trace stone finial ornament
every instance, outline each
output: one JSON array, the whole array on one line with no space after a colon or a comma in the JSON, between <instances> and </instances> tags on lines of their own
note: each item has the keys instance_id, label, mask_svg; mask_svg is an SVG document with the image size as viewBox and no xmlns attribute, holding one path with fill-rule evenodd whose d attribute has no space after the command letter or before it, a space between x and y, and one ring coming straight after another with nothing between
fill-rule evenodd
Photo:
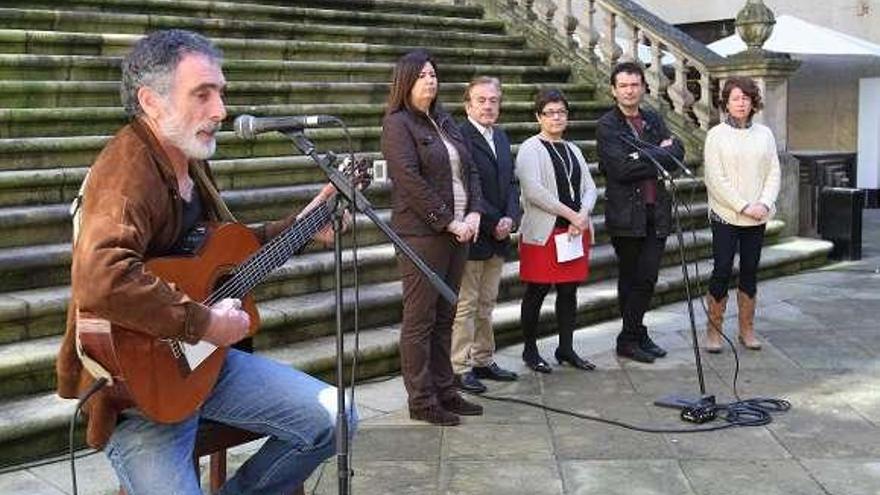
<instances>
[{"instance_id":1,"label":"stone finial ornament","mask_svg":"<svg viewBox=\"0 0 880 495\"><path fill-rule=\"evenodd\" d=\"M748 0L745 6L738 13L735 20L735 24L737 32L741 39L746 43L748 52L761 51L763 45L771 35L776 21L773 12L764 4L762 0Z\"/></svg>"}]
</instances>

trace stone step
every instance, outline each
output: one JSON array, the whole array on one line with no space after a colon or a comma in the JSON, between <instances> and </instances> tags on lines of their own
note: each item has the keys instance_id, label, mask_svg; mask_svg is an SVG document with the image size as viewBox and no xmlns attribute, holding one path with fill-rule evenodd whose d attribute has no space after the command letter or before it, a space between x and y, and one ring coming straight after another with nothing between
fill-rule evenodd
<instances>
[{"instance_id":1,"label":"stone step","mask_svg":"<svg viewBox=\"0 0 880 495\"><path fill-rule=\"evenodd\" d=\"M10 342L56 334L63 328L65 306L69 291L67 286L56 285L8 292L0 295L0 343ZM312 245L308 252L271 276L271 283L267 282L256 289L255 294L258 299L265 300L280 297L301 295L313 289L324 289L332 284L329 251ZM366 217L358 216L358 236L360 247L370 247L368 261L363 264L370 267L369 277L374 281L397 273L393 266L382 266L383 263L394 263L386 256L390 253L385 236ZM67 280L67 268L57 264L70 256L63 243L40 247L49 259L42 259L28 255L22 250L11 249L3 251L8 267L15 263L28 264L34 272L42 271L47 279ZM683 226L705 227L706 209L702 197L689 214L683 212ZM603 218L599 211L594 216L594 224L599 244L604 243L607 239ZM10 266L4 273L11 285L18 276ZM379 217L388 222L391 214L386 210L379 210ZM350 246L352 238L346 237L344 247ZM350 275L346 273L346 282ZM312 262L305 260L322 260Z\"/></svg>"},{"instance_id":2,"label":"stone step","mask_svg":"<svg viewBox=\"0 0 880 495\"><path fill-rule=\"evenodd\" d=\"M351 63L328 61L314 62L228 59L223 62L224 76L231 82L252 81L311 82L327 84L347 82L388 82L392 79L393 64L381 62L363 62ZM113 86L107 86L108 90L118 92L121 57L101 57L54 55L32 55L0 54L0 74L5 78L3 101L17 101L6 93L5 86L16 79L27 82L18 92L42 89L41 85L54 80L63 81L112 82ZM567 66L537 65L507 65L449 64L442 66L443 83L466 82L476 75L491 74L510 84L566 81L571 72ZM237 88L227 87L227 96ZM95 92L99 88L90 88Z\"/></svg>"},{"instance_id":3,"label":"stone step","mask_svg":"<svg viewBox=\"0 0 880 495\"><path fill-rule=\"evenodd\" d=\"M355 63L349 64L332 62L317 64L298 62L226 60L223 71L229 80L226 90L226 103L232 105L317 104L337 104L342 101L353 104L384 103L389 94L391 64ZM119 82L102 80L119 78L118 59L97 57L8 55L0 55L0 108L13 109L42 108L120 107ZM442 101L460 103L468 79L478 75L488 74L501 76L504 84L505 106L508 101L530 101L540 89L547 87L560 88L571 101L589 101L595 99L595 86L589 83L566 83L566 78L557 73L558 82L535 83L532 79L543 79L543 74L557 71L555 67L456 65L449 68L457 72L447 73L445 65L439 96ZM534 77L524 75L538 71ZM377 81L361 81L361 77ZM527 82L512 82L518 78ZM44 79L38 81L14 79Z\"/></svg>"},{"instance_id":4,"label":"stone step","mask_svg":"<svg viewBox=\"0 0 880 495\"><path fill-rule=\"evenodd\" d=\"M335 329L332 275L332 253L321 253L303 257L300 263L288 263L263 284L261 290L255 292L261 317L261 329L254 342L258 349L265 350L292 343L331 335ZM0 401L19 395L51 389L54 385L52 373L60 335L42 335L24 340L12 341L0 340ZM398 323L401 296L394 251L390 244L364 249L359 257L360 279L361 323L366 327ZM591 249L591 272L588 286L613 276L616 272L616 260L611 245L605 240ZM519 262L515 259L505 264L498 301L516 300L522 296L523 287L518 278ZM684 239L689 256L707 257L711 248L711 232L703 227ZM674 264L678 261L677 241L671 240L667 244L664 264ZM768 232L768 243L775 242L780 227L774 225ZM302 290L286 294L284 283ZM350 270L351 258L346 256L346 271ZM351 280L347 280L347 294L351 293ZM66 288L58 287L56 292L63 292ZM308 282L310 278L325 279ZM64 330L61 324L56 333Z\"/></svg>"},{"instance_id":5,"label":"stone step","mask_svg":"<svg viewBox=\"0 0 880 495\"><path fill-rule=\"evenodd\" d=\"M60 399L51 392L42 392L0 402L0 465L7 465L52 454L63 453L67 447L67 431L69 418L73 411L74 401ZM761 278L778 277L824 264L831 249L831 243L814 239L788 238L764 248L760 268ZM362 330L360 334L359 375L361 379L385 374L399 370L398 344L400 325L394 323ZM334 372L335 340L331 335L259 352L330 381ZM617 317L616 298L616 279L605 279L587 284L578 291L578 325L586 325ZM499 303L493 314L496 339L501 346L521 341L519 321L519 301L511 300ZM667 266L661 270L653 304L658 305L680 300L684 297L684 286L680 266ZM545 300L541 313L541 332L552 332L555 325L553 314L554 298L552 294ZM703 261L700 270L701 280L704 286L711 271L711 261ZM351 359L353 338L350 334L347 339L347 356ZM58 344L48 339L39 345L49 348ZM399 291L399 283L394 287L388 287L387 292Z\"/></svg>"},{"instance_id":6,"label":"stone step","mask_svg":"<svg viewBox=\"0 0 880 495\"><path fill-rule=\"evenodd\" d=\"M18 206L0 207L0 248L70 242L71 225L68 202L34 206ZM310 200L320 184L310 183L287 186L223 191L223 197L230 203L230 207L240 221L245 222L279 218L291 210L302 206ZM387 185L374 184L365 194L378 202L373 206L380 207L388 204ZM77 191L79 186L69 184L62 187L64 192ZM603 211L601 201L596 212Z\"/></svg>"},{"instance_id":7,"label":"stone step","mask_svg":"<svg viewBox=\"0 0 880 495\"><path fill-rule=\"evenodd\" d=\"M0 285L7 291L17 291L69 284L71 254L69 243L61 243L8 248L0 248ZM296 267L282 270L283 274L306 279L290 282L285 276L278 279L272 284L285 285L283 289L271 289L261 292L262 286L255 292L259 300L277 296L282 290L286 296L321 289L321 286L311 285L312 281L321 280L321 271L333 267L328 265L330 250L314 245L309 252L287 263ZM379 262L378 253L382 252L386 257L381 261L387 265L378 268L376 274L369 276L369 280L389 276L388 270L394 270L393 253L384 236L365 218L361 219L358 236L361 247L369 246L380 251L367 251L368 260L364 266ZM682 218L685 226L692 225L704 226L708 220L706 203L693 204L690 212L682 211ZM600 207L593 218L597 243L605 242L607 238ZM391 210L377 210L382 218L389 219ZM329 271L324 276L332 275Z\"/></svg>"},{"instance_id":8,"label":"stone step","mask_svg":"<svg viewBox=\"0 0 880 495\"><path fill-rule=\"evenodd\" d=\"M91 135L71 137L45 137L0 139L0 171L89 166L112 136L108 135ZM222 131L217 134L217 150L214 159L271 157L294 154L293 147L287 138L279 133L267 133L259 136L253 141L243 141L230 131ZM349 149L349 142L345 133L339 128L307 129L306 134L315 144L319 152L329 150L340 152ZM380 150L381 126L349 128L353 151ZM533 121L502 124L513 142L521 142L538 131L538 124ZM578 141L593 139L595 120L575 121L568 123L567 139ZM587 153L587 160L596 161L595 153Z\"/></svg>"},{"instance_id":9,"label":"stone step","mask_svg":"<svg viewBox=\"0 0 880 495\"><path fill-rule=\"evenodd\" d=\"M75 6L83 8L121 12L148 6L146 13L160 12L164 9L179 9L197 10L200 16L209 17L211 13L220 13L232 10L253 19L272 19L279 15L286 17L298 9L316 9L340 11L349 11L357 15L366 15L371 13L390 14L404 14L408 17L419 16L448 17L463 21L481 21L493 25L499 21L483 19L484 13L483 8L475 5L455 5L450 2L419 2L418 8L414 9L412 0L238 0L234 2L205 0L188 0L174 1L148 0L149 3L137 0L68 0L63 3L68 8ZM57 9L58 3L52 0L6 0L10 6L23 6L28 8L39 6Z\"/></svg>"},{"instance_id":10,"label":"stone step","mask_svg":"<svg viewBox=\"0 0 880 495\"><path fill-rule=\"evenodd\" d=\"M228 59L269 60L328 60L360 62L394 62L402 55L419 48L429 48L440 64L445 60L466 64L535 65L547 63L547 51L520 47L512 48L479 48L463 46L436 46L431 38L416 39L402 38L391 40L394 44L371 43L369 37L363 42L277 40L260 38L246 39L230 37L212 39ZM124 56L142 35L109 33L101 34L55 31L0 29L0 53L46 55L81 55Z\"/></svg>"},{"instance_id":11,"label":"stone step","mask_svg":"<svg viewBox=\"0 0 880 495\"><path fill-rule=\"evenodd\" d=\"M385 10L375 2L356 1L318 2L305 2L285 1L285 6L225 1L191 0L170 2L166 0L66 0L63 4L64 10L95 11L134 14L148 14L154 16L184 16L205 19L246 19L252 21L275 22L301 22L331 24L341 26L357 26L364 25L405 27L410 28L439 28L470 32L503 33L505 25L500 21L481 18L482 10L474 7L465 7L463 12L458 9L433 9L427 5L420 5L418 11L412 8L411 1L405 9ZM58 2L50 0L7 0L4 6L25 9L58 9Z\"/></svg>"},{"instance_id":12,"label":"stone step","mask_svg":"<svg viewBox=\"0 0 880 495\"><path fill-rule=\"evenodd\" d=\"M17 30L52 32L143 35L158 29L174 28L191 30L210 37L219 36L226 38L311 41L341 43L393 44L402 40L424 46L436 41L446 47L519 49L525 46L525 37L499 33L498 24L491 34L458 28L456 18L442 25L419 25L414 17L412 23L405 24L406 18L415 16L397 15L397 22L389 24L383 15L357 19L346 12L327 10L300 9L303 18L280 21L255 21L236 15L224 18L191 17L186 15L132 14L109 12L0 8L0 28Z\"/></svg>"},{"instance_id":13,"label":"stone step","mask_svg":"<svg viewBox=\"0 0 880 495\"><path fill-rule=\"evenodd\" d=\"M128 118L123 109L116 107L89 107L79 108L0 109L0 139L36 137L51 137L112 134L127 122ZM227 105L228 118L223 129L231 130L234 116L250 113L259 116L278 116L328 114L340 117L349 127L370 127L381 126L385 107L382 103L333 103L327 104L253 105ZM526 101L506 101L501 122L532 122L534 118L534 103ZM596 120L609 108L608 104L591 101L571 101L572 119ZM463 121L466 117L463 105L456 101L446 100L443 104L458 121Z\"/></svg>"}]
</instances>

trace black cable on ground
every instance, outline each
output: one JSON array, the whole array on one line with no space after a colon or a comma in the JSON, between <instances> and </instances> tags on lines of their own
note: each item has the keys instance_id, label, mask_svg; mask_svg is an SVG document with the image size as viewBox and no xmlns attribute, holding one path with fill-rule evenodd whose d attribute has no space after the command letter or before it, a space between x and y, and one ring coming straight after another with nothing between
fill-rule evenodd
<instances>
[{"instance_id":1,"label":"black cable on ground","mask_svg":"<svg viewBox=\"0 0 880 495\"><path fill-rule=\"evenodd\" d=\"M714 431L735 427L756 426L764 426L772 421L772 413L784 412L790 409L790 404L785 400L761 398L715 405L714 410L726 423L721 425L706 427L682 428L661 428L639 425L576 412L514 397L497 396L486 394L477 394L466 392L474 396L493 401L520 404L559 414L597 422L630 430L647 433L694 433Z\"/></svg>"},{"instance_id":2,"label":"black cable on ground","mask_svg":"<svg viewBox=\"0 0 880 495\"><path fill-rule=\"evenodd\" d=\"M75 433L76 422L82 407L88 399L96 393L108 383L108 379L103 377L96 380L79 398L73 414L70 421L69 430L69 456L71 472L72 489L73 495L77 495L78 491L75 467L75 459L76 459L74 447Z\"/></svg>"}]
</instances>

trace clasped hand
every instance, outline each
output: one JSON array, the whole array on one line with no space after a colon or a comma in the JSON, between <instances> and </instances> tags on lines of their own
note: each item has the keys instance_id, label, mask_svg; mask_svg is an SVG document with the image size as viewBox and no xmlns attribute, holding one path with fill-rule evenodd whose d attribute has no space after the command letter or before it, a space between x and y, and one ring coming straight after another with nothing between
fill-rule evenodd
<instances>
[{"instance_id":1,"label":"clasped hand","mask_svg":"<svg viewBox=\"0 0 880 495\"><path fill-rule=\"evenodd\" d=\"M743 211L742 213L749 217L750 217L757 221L764 221L769 214L769 208L765 205L761 203L750 203Z\"/></svg>"},{"instance_id":2,"label":"clasped hand","mask_svg":"<svg viewBox=\"0 0 880 495\"><path fill-rule=\"evenodd\" d=\"M476 241L479 232L480 214L476 212L472 212L467 214L462 221L454 220L447 226L447 230L455 236L458 242L463 243Z\"/></svg>"}]
</instances>

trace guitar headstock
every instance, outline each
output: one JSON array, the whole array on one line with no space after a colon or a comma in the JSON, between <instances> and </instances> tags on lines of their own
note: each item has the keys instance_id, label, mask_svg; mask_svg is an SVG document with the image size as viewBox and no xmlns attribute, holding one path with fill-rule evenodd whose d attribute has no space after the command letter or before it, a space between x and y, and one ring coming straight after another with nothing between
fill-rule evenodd
<instances>
[{"instance_id":1,"label":"guitar headstock","mask_svg":"<svg viewBox=\"0 0 880 495\"><path fill-rule=\"evenodd\" d=\"M373 159L365 156L355 156L353 162L350 155L342 161L339 169L341 173L348 177L349 179L358 190L364 190L372 183L373 175L372 171L373 167Z\"/></svg>"}]
</instances>

